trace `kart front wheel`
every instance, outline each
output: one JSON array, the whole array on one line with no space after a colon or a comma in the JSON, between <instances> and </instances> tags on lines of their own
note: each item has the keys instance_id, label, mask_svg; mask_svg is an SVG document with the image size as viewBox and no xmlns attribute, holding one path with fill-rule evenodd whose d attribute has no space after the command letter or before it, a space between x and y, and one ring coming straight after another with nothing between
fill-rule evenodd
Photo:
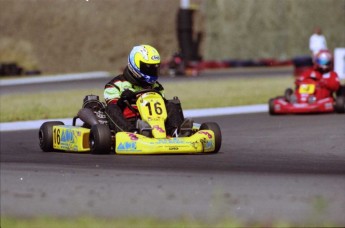
<instances>
[{"instance_id":1,"label":"kart front wheel","mask_svg":"<svg viewBox=\"0 0 345 228\"><path fill-rule=\"evenodd\" d=\"M50 121L42 124L39 130L39 145L42 150L42 151L47 152L56 151L53 147L53 126L65 125L64 124L64 123L60 121Z\"/></svg>"},{"instance_id":2,"label":"kart front wheel","mask_svg":"<svg viewBox=\"0 0 345 228\"><path fill-rule=\"evenodd\" d=\"M284 96L287 101L289 101L292 94L293 94L293 90L291 88L287 88L284 93Z\"/></svg>"},{"instance_id":3,"label":"kart front wheel","mask_svg":"<svg viewBox=\"0 0 345 228\"><path fill-rule=\"evenodd\" d=\"M218 124L213 122L209 122L201 124L200 129L201 130L210 130L214 132L215 142L215 151L214 149L213 153L217 153L219 150L221 146L222 140L222 136L220 128Z\"/></svg>"},{"instance_id":4,"label":"kart front wheel","mask_svg":"<svg viewBox=\"0 0 345 228\"><path fill-rule=\"evenodd\" d=\"M338 113L345 113L345 96L340 96L336 98L335 107L335 111Z\"/></svg>"},{"instance_id":5,"label":"kart front wheel","mask_svg":"<svg viewBox=\"0 0 345 228\"><path fill-rule=\"evenodd\" d=\"M92 154L109 154L111 151L112 142L111 138L111 134L110 130L108 126L103 124L97 124L92 126L89 137L90 150Z\"/></svg>"},{"instance_id":6,"label":"kart front wheel","mask_svg":"<svg viewBox=\"0 0 345 228\"><path fill-rule=\"evenodd\" d=\"M272 99L274 98L270 99L268 103L269 109L269 114L272 115L276 115L274 108L274 99Z\"/></svg>"}]
</instances>

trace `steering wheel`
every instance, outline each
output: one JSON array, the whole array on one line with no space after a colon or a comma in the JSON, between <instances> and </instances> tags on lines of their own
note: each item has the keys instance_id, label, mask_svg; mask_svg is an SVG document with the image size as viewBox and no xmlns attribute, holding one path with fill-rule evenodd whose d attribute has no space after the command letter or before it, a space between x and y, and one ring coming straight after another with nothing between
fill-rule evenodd
<instances>
[{"instance_id":1,"label":"steering wheel","mask_svg":"<svg viewBox=\"0 0 345 228\"><path fill-rule=\"evenodd\" d=\"M159 93L160 95L162 94L158 91L154 89L145 89L135 92L134 93L136 99L134 100L137 100L139 96L145 93L152 92ZM138 113L138 110L132 107L131 103L132 102L128 100L124 100L124 102L129 109L135 113ZM163 98L165 101L164 97Z\"/></svg>"}]
</instances>

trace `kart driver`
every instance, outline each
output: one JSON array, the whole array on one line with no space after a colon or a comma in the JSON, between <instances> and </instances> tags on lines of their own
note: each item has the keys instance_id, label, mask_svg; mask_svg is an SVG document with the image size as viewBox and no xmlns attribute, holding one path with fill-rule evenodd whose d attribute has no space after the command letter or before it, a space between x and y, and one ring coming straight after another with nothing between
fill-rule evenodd
<instances>
[{"instance_id":1,"label":"kart driver","mask_svg":"<svg viewBox=\"0 0 345 228\"><path fill-rule=\"evenodd\" d=\"M320 50L316 55L314 60L314 64L313 68L306 71L299 77L296 79L295 83L298 88L301 83L308 79L312 79L317 81L317 85L316 98L321 99L326 98L332 96L333 92L337 91L340 87L340 82L337 73L333 69L333 61L331 53L327 50Z\"/></svg>"},{"instance_id":2,"label":"kart driver","mask_svg":"<svg viewBox=\"0 0 345 228\"><path fill-rule=\"evenodd\" d=\"M161 60L158 51L153 47L149 45L140 45L138 46L134 46L128 57L128 63L122 74L115 77L105 85L104 93L104 97L107 104L106 111L107 114L110 119L109 124L110 129L117 131L129 131L134 132L146 124L141 121L136 119L136 114L129 104L135 104L136 93L145 89L153 89L160 93L164 97L164 87L157 81ZM166 122L168 134L170 129L180 127L184 119L180 103L165 100L168 116ZM188 123L192 125L192 122ZM136 107L132 105L135 109Z\"/></svg>"}]
</instances>

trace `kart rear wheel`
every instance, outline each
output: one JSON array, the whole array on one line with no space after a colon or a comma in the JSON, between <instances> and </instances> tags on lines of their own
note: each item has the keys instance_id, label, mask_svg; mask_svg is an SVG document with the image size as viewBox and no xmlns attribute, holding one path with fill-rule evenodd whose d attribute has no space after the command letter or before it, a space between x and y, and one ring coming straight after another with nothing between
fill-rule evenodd
<instances>
[{"instance_id":1,"label":"kart rear wheel","mask_svg":"<svg viewBox=\"0 0 345 228\"><path fill-rule=\"evenodd\" d=\"M340 87L336 93L337 97L342 96L344 96L345 98L345 84L344 86L340 86Z\"/></svg>"},{"instance_id":2,"label":"kart rear wheel","mask_svg":"<svg viewBox=\"0 0 345 228\"><path fill-rule=\"evenodd\" d=\"M65 125L64 124L64 123L60 121L50 121L42 124L39 130L39 145L42 150L43 151L45 152L58 151L53 148L53 126Z\"/></svg>"},{"instance_id":3,"label":"kart rear wheel","mask_svg":"<svg viewBox=\"0 0 345 228\"><path fill-rule=\"evenodd\" d=\"M89 137L90 150L92 154L109 154L111 151L112 142L111 138L111 134L110 130L108 126L103 124L97 124L92 126Z\"/></svg>"},{"instance_id":4,"label":"kart rear wheel","mask_svg":"<svg viewBox=\"0 0 345 228\"><path fill-rule=\"evenodd\" d=\"M345 113L345 98L344 96L340 96L336 98L335 107L335 111L338 113Z\"/></svg>"},{"instance_id":5,"label":"kart rear wheel","mask_svg":"<svg viewBox=\"0 0 345 228\"><path fill-rule=\"evenodd\" d=\"M215 142L215 151L214 149L213 153L217 153L220 149L222 141L222 136L220 128L218 124L213 122L208 122L201 124L200 129L201 130L210 130L214 132Z\"/></svg>"}]
</instances>

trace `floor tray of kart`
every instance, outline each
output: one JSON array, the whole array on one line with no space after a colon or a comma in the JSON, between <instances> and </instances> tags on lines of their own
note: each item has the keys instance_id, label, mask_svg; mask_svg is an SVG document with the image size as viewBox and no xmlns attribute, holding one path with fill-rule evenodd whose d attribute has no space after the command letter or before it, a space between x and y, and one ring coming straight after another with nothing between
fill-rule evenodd
<instances>
[{"instance_id":1,"label":"floor tray of kart","mask_svg":"<svg viewBox=\"0 0 345 228\"><path fill-rule=\"evenodd\" d=\"M181 154L204 153L217 153L220 148L222 140L221 132L218 123L210 122L199 124L193 123L191 119L186 119L176 131L176 134L172 135L167 134L165 124L167 117L165 102L161 95L154 91L144 91L137 95L136 105L138 110L139 121L147 127L134 132L127 132L123 131L115 132L108 127L107 120L110 117L105 114L105 104L99 101L98 95L87 95L84 100L83 106L79 111L77 115L73 118L72 125L66 125L60 121L51 121L43 123L39 130L39 143L40 147L44 152L55 151L86 152L90 152L93 154L107 154L111 153L120 154ZM83 123L80 127L76 123L79 118Z\"/></svg>"}]
</instances>

